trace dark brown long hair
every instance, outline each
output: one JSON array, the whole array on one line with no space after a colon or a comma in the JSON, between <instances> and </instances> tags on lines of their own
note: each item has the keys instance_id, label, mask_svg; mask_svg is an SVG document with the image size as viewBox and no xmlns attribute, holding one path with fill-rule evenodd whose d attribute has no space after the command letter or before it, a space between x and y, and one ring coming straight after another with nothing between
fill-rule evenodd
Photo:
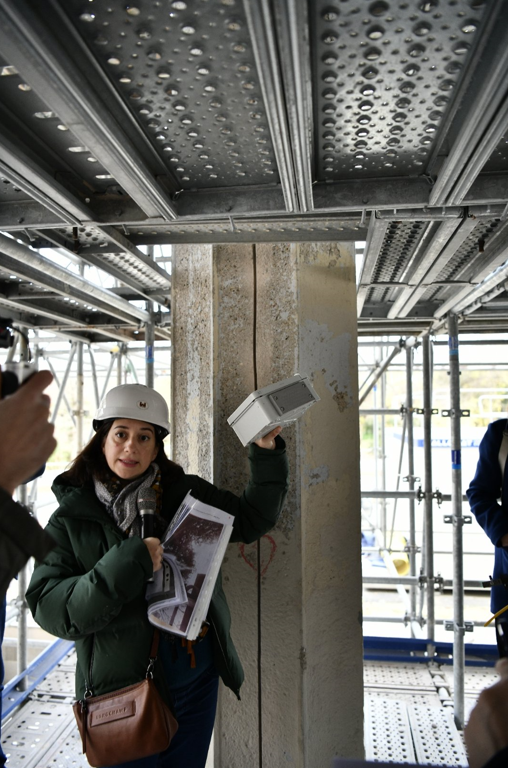
<instances>
[{"instance_id":1,"label":"dark brown long hair","mask_svg":"<svg viewBox=\"0 0 508 768\"><path fill-rule=\"evenodd\" d=\"M92 486L94 477L102 482L107 481L112 475L103 452L104 442L115 420L110 419L102 422L95 434L73 461L70 467L60 477L65 484L77 487ZM170 460L165 454L163 441L157 428L154 424L155 436L158 452L154 460L159 467L163 481L173 481L179 478L183 473L182 467Z\"/></svg>"}]
</instances>

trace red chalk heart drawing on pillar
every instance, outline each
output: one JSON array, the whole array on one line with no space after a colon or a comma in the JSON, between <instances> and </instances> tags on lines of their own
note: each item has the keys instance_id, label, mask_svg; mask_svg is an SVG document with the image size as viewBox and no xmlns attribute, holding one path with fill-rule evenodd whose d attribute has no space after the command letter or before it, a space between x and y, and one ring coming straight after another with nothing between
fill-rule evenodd
<instances>
[{"instance_id":1,"label":"red chalk heart drawing on pillar","mask_svg":"<svg viewBox=\"0 0 508 768\"><path fill-rule=\"evenodd\" d=\"M277 549L277 545L272 537L268 535L264 535L260 540L261 550L261 576L265 575L275 555ZM257 573L257 562L256 541L252 544L239 544L239 550L242 557L247 564ZM269 545L268 556L266 551L267 547L262 544L266 540Z\"/></svg>"}]
</instances>

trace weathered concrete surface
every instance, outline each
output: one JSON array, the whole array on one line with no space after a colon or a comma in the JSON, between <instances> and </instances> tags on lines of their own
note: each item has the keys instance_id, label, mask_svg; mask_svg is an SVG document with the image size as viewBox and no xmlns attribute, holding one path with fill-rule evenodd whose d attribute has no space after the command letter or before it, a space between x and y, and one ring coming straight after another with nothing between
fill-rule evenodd
<instances>
[{"instance_id":1,"label":"weathered concrete surface","mask_svg":"<svg viewBox=\"0 0 508 768\"><path fill-rule=\"evenodd\" d=\"M302 424L300 477L302 528L302 579L303 655L305 659L303 700L306 768L329 765L332 756L363 757L363 710L360 541L361 537L356 316L356 300L353 247L348 243L335 244L307 244L298 246L299 290L300 367L310 375L322 400L307 413Z\"/></svg>"},{"instance_id":2,"label":"weathered concrete surface","mask_svg":"<svg viewBox=\"0 0 508 768\"><path fill-rule=\"evenodd\" d=\"M200 257L194 248L177 248L174 288L174 379L175 455L191 472L206 464L195 446L194 431L209 445L211 424L205 400L213 363L214 483L240 493L247 478L246 452L225 420L250 391L299 371L310 375L322 399L299 423L284 430L293 477L286 507L277 527L257 545L230 545L223 568L224 584L233 616L233 636L247 675L240 703L228 690L222 688L215 734L215 765L224 768L244 768L259 764L259 745L264 768L290 765L305 768L329 766L334 755L362 756L362 674L359 463L354 262L351 248L345 244L279 245L213 247L213 307L209 317L205 293L210 273L209 250ZM195 268L203 271L193 279L187 274ZM189 401L190 421L182 419ZM203 419L203 426L196 424L196 413ZM191 379L201 375L202 387ZM201 335L208 333L211 348Z\"/></svg>"},{"instance_id":3,"label":"weathered concrete surface","mask_svg":"<svg viewBox=\"0 0 508 768\"><path fill-rule=\"evenodd\" d=\"M297 536L291 543L291 532L299 528L296 498L298 485L292 481L290 496L279 525L260 541L260 567L258 561L257 545L231 545L223 571L226 589L233 616L233 636L245 669L246 678L240 703L226 693L220 697L220 736L216 729L216 766L250 766L259 764L259 742L262 741L263 765L301 765L301 718L298 704L301 700L301 675L299 671L299 655L301 644L301 625L300 614L301 594L299 582L300 562ZM217 249L215 262L218 276L217 310L221 364L219 368L220 392L218 411L234 389L236 393L217 424L217 433L220 437L217 445L216 480L225 486L241 489L246 478L241 445L224 420L252 390L292 375L296 370L298 342L296 266L294 249L288 245L257 246L247 254L229 246ZM285 431L293 474L295 470L295 427ZM259 702L262 710L261 740L259 730ZM262 681L260 703L258 681L259 668ZM258 611L258 599L261 607L261 620ZM260 647L258 643L259 629L261 633Z\"/></svg>"},{"instance_id":4,"label":"weathered concrete surface","mask_svg":"<svg viewBox=\"0 0 508 768\"><path fill-rule=\"evenodd\" d=\"M171 445L174 460L182 465L186 471L199 475L211 481L213 476L213 370L212 365L213 329L213 254L211 246L197 245L182 245L175 249L173 276L172 307L173 318L172 333L172 353Z\"/></svg>"}]
</instances>

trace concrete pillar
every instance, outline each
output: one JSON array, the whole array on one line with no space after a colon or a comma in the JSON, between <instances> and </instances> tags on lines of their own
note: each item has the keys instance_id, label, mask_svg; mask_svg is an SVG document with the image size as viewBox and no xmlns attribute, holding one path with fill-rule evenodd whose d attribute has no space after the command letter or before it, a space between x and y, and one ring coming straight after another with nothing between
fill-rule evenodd
<instances>
[{"instance_id":1,"label":"concrete pillar","mask_svg":"<svg viewBox=\"0 0 508 768\"><path fill-rule=\"evenodd\" d=\"M241 702L222 687L215 733L215 766L328 768L334 756L363 757L363 719L358 402L356 346L356 302L353 244L176 246L173 282L174 455L189 471L198 473L235 492L241 491L247 478L246 453L225 420L250 391L298 372L309 374L322 400L297 424L284 430L291 466L291 490L279 525L256 545L230 545L223 567L224 586L233 615L233 636L246 672Z\"/></svg>"},{"instance_id":2,"label":"concrete pillar","mask_svg":"<svg viewBox=\"0 0 508 768\"><path fill-rule=\"evenodd\" d=\"M172 297L172 396L171 400L172 448L173 458L189 472L213 481L213 360L212 356L214 329L213 314L213 280L212 276L213 250L211 246L201 245L175 246L175 256Z\"/></svg>"}]
</instances>

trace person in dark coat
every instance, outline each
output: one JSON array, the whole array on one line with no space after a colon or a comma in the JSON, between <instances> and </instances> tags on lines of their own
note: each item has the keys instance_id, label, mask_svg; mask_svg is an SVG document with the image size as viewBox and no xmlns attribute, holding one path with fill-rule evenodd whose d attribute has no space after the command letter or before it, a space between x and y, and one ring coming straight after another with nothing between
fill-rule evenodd
<instances>
[{"instance_id":1,"label":"person in dark coat","mask_svg":"<svg viewBox=\"0 0 508 768\"><path fill-rule=\"evenodd\" d=\"M55 543L31 515L27 509L13 500L12 496L17 487L37 472L57 446L53 434L55 425L48 423L50 399L43 392L54 379L49 371L41 371L32 376L18 391L0 401L0 427L2 435L0 442L0 732L1 736L2 698L4 671L3 658L1 652L5 625L7 589L11 581L24 566L31 556L43 558ZM0 767L6 763L6 757L0 745Z\"/></svg>"},{"instance_id":2,"label":"person in dark coat","mask_svg":"<svg viewBox=\"0 0 508 768\"><path fill-rule=\"evenodd\" d=\"M43 558L52 545L52 540L25 508L11 498L16 488L37 472L56 447L56 441L53 435L55 426L48 421L50 400L43 392L54 379L49 371L42 371L35 374L16 392L0 401L0 427L2 436L0 442L0 600L3 601L10 582L23 567L31 556Z\"/></svg>"},{"instance_id":3,"label":"person in dark coat","mask_svg":"<svg viewBox=\"0 0 508 768\"><path fill-rule=\"evenodd\" d=\"M57 542L55 549L36 566L26 597L36 621L54 636L76 640L76 698L82 700L86 690L100 696L144 679L154 628L147 620L146 581L161 567L162 551L160 537L188 492L200 500L234 516L232 541L253 542L271 529L278 519L287 492L288 466L284 443L277 428L249 447L250 480L241 497L220 489L197 476L188 475L166 457L162 441L169 430L167 404L157 392L141 385L133 384L114 387L105 397L94 422L96 434L67 471L52 486L60 505L46 527ZM238 695L244 673L229 633L231 618L219 575L199 641L192 644L162 631L154 680L162 696L174 707L179 729L166 753L123 764L132 768L204 768L214 723L219 678ZM152 537L141 539L138 501L149 487L156 491L158 532Z\"/></svg>"},{"instance_id":4,"label":"person in dark coat","mask_svg":"<svg viewBox=\"0 0 508 768\"><path fill-rule=\"evenodd\" d=\"M493 586L491 592L491 611L495 614L508 604L508 462L504 461L503 472L501 472L500 451L503 440L503 434L508 424L507 419L501 419L490 424L479 446L479 459L474 477L467 491L467 495L472 513L491 541L495 549L493 576L494 580L506 577L507 587L500 584Z\"/></svg>"}]
</instances>

